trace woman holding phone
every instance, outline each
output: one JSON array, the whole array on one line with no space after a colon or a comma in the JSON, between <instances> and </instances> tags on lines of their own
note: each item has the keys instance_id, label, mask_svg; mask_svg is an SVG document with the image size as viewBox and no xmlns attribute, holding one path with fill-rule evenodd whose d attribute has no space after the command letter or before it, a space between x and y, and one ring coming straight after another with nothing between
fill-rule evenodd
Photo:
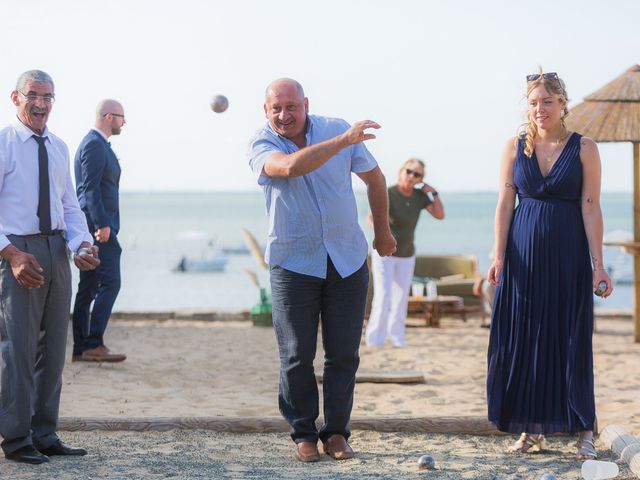
<instances>
[{"instance_id":1,"label":"woman holding phone","mask_svg":"<svg viewBox=\"0 0 640 480\"><path fill-rule=\"evenodd\" d=\"M437 190L423 181L425 173L425 165L423 161L415 158L410 158L399 168L397 184L388 188L390 228L397 242L397 250L392 256L380 257L376 251L372 251L372 269L374 294L371 312L365 334L367 346L382 346L387 335L395 347L405 347L405 324L410 286L413 278L415 258L414 233L421 213L424 209L433 217L439 220L444 218L444 208ZM371 214L368 222L371 226Z\"/></svg>"}]
</instances>

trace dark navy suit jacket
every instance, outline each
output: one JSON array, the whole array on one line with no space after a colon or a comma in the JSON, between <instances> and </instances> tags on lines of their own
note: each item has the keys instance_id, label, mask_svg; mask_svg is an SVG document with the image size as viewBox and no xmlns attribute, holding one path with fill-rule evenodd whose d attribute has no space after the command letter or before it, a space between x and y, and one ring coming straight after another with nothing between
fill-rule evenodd
<instances>
[{"instance_id":1,"label":"dark navy suit jacket","mask_svg":"<svg viewBox=\"0 0 640 480\"><path fill-rule=\"evenodd\" d=\"M119 207L119 182L121 171L118 160L110 145L101 134L92 129L84 138L78 148L75 159L76 190L80 206L86 215L89 229L93 233L96 229L109 226L113 234L117 234L120 228Z\"/></svg>"}]
</instances>

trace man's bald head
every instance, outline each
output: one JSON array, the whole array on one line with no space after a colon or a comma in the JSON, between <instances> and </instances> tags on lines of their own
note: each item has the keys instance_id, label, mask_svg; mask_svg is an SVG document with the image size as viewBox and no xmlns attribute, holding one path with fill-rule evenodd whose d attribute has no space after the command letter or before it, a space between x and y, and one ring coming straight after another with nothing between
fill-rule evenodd
<instances>
[{"instance_id":1,"label":"man's bald head","mask_svg":"<svg viewBox=\"0 0 640 480\"><path fill-rule=\"evenodd\" d=\"M110 113L118 113L123 114L123 108L121 104L117 101L112 99L104 99L99 102L97 106L96 111L97 117L102 117Z\"/></svg>"},{"instance_id":2,"label":"man's bald head","mask_svg":"<svg viewBox=\"0 0 640 480\"><path fill-rule=\"evenodd\" d=\"M111 99L104 99L99 102L96 109L96 120L95 124L96 128L103 132L108 138L112 135L119 135L124 124L126 123L123 106L118 101Z\"/></svg>"},{"instance_id":3,"label":"man's bald head","mask_svg":"<svg viewBox=\"0 0 640 480\"><path fill-rule=\"evenodd\" d=\"M265 91L265 100L266 102L270 95L279 92L283 88L291 87L295 88L300 99L300 100L304 100L305 96L303 88L301 84L295 80L288 78L280 78L275 80L268 85Z\"/></svg>"}]
</instances>

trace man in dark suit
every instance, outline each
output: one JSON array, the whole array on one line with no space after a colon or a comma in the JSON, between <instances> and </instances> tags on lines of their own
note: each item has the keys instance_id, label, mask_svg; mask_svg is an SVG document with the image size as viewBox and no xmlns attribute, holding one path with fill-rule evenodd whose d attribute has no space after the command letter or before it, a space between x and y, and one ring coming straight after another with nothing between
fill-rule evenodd
<instances>
[{"instance_id":1,"label":"man in dark suit","mask_svg":"<svg viewBox=\"0 0 640 480\"><path fill-rule=\"evenodd\" d=\"M119 213L119 182L121 171L117 157L112 150L108 139L113 135L119 135L125 122L123 106L115 100L108 99L100 102L97 107L95 127L85 136L78 148L75 158L76 189L80 206L86 215L88 226L100 248L101 265L94 271L81 272L73 313L73 326L74 344L72 361L109 362L119 362L126 359L126 355L113 353L105 346L103 337L121 284L120 269L121 248L117 238L120 226ZM90 305L94 302L92 311Z\"/></svg>"}]
</instances>

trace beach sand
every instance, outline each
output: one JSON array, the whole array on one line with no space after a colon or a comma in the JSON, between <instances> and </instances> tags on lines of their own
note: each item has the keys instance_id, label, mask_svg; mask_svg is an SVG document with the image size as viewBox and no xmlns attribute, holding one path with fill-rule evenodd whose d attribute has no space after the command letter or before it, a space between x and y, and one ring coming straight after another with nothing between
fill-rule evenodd
<instances>
[{"instance_id":1,"label":"beach sand","mask_svg":"<svg viewBox=\"0 0 640 480\"><path fill-rule=\"evenodd\" d=\"M155 321L140 320L136 321L115 321L108 327L106 342L114 351L127 353L129 359L119 364L70 362L71 342L67 350L68 359L64 376L60 416L279 416L277 401L279 361L274 333L271 328L253 327L250 322ZM421 370L426 382L414 385L357 383L353 415L451 416L458 415L486 416L485 380L486 376L486 355L489 331L479 327L480 319L472 319L465 323L456 318L444 318L441 328L407 327L407 348L362 346L360 370ZM631 321L598 320L594 341L597 414L601 428L610 423L619 423L640 437L640 344L633 343ZM319 344L316 371L322 370L322 350ZM420 319L410 319L410 325L421 325Z\"/></svg>"},{"instance_id":2,"label":"beach sand","mask_svg":"<svg viewBox=\"0 0 640 480\"><path fill-rule=\"evenodd\" d=\"M292 444L286 434L234 434L205 431L173 431L165 432L97 432L79 433L61 432L66 442L87 447L91 451L87 457L77 458L54 457L49 465L31 466L0 460L0 478L20 480L32 479L81 480L248 479L379 479L476 479L485 480L508 479L537 479L545 473L554 473L559 480L580 479L581 462L574 460L573 443L566 438L553 437L545 454L505 455L506 437L365 432L354 432L351 443L358 453L353 460L337 462L324 455L319 463L303 464L292 456ZM424 454L431 454L435 460L436 470L418 470L417 459ZM635 479L627 467L619 463L620 473L616 480ZM610 451L602 451L600 460L614 461Z\"/></svg>"},{"instance_id":3,"label":"beach sand","mask_svg":"<svg viewBox=\"0 0 640 480\"><path fill-rule=\"evenodd\" d=\"M58 459L40 469L46 478L399 478L538 478L543 472L553 472L561 478L579 478L580 462L574 460L574 439L564 436L551 437L551 451L544 455L507 455L502 452L513 439L507 436L476 436L354 431L351 443L359 453L355 460L337 463L326 457L317 465L303 465L292 459L293 446L287 434L236 434L201 431L135 432L61 432L62 439L89 447L91 455L83 459ZM274 334L271 328L254 327L248 322L224 322L131 320L111 322L105 340L112 350L126 353L129 359L120 364L70 363L70 345L64 374L61 417L130 416L208 417L219 416L277 416L278 355ZM445 318L441 328L424 328L420 319L410 319L407 331L408 347L361 347L361 370L422 370L426 382L410 385L357 383L353 416L486 416L485 381L488 329L480 328L480 320ZM600 428L612 423L621 425L640 438L640 345L632 342L632 323L628 320L598 320L594 343L597 410ZM1 459L0 472L12 474L8 478L32 478L29 470ZM418 472L416 462L420 454L432 453L439 468L434 471ZM621 478L635 478L621 462ZM601 451L601 459L613 459L611 452ZM322 350L319 344L318 372L322 367Z\"/></svg>"}]
</instances>

